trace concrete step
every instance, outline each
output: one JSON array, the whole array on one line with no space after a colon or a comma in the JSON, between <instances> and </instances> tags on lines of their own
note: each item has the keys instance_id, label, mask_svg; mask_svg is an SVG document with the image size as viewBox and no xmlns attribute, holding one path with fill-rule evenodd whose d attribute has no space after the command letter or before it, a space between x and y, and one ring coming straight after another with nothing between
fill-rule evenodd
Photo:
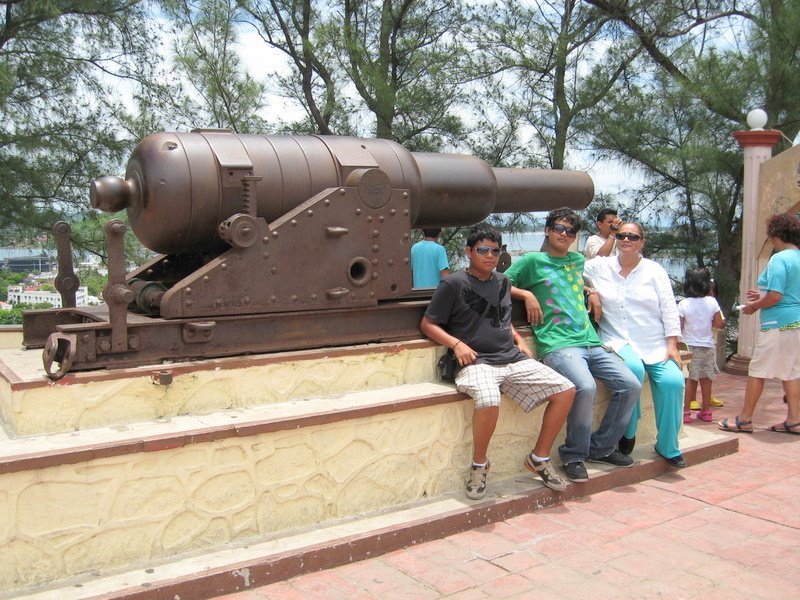
<instances>
[{"instance_id":1,"label":"concrete step","mask_svg":"<svg viewBox=\"0 0 800 600\"><path fill-rule=\"evenodd\" d=\"M336 396L285 401L280 403L219 411L203 415L185 415L108 427L98 427L70 432L13 437L0 430L0 474L51 467L115 456L172 449L234 437L243 437L285 430L290 430L405 410L465 400L467 396L456 391L452 385L427 382L395 386L379 390L368 390Z\"/></svg>"},{"instance_id":2,"label":"concrete step","mask_svg":"<svg viewBox=\"0 0 800 600\"><path fill-rule=\"evenodd\" d=\"M552 492L531 475L519 475L499 480L491 479L486 497L480 502L469 501L459 491L385 510L381 510L312 527L261 537L258 541L230 544L224 548L204 553L186 554L169 559L141 564L132 569L113 573L98 571L62 582L55 586L12 596L34 600L93 599L170 599L183 598L202 599L264 585L305 573L353 562L483 525L609 489L657 477L673 471L648 445L635 448L636 465L626 469L587 464L590 476L589 482L570 485L564 493ZM738 451L738 439L697 428L686 428L680 441L689 466Z\"/></svg>"},{"instance_id":3,"label":"concrete step","mask_svg":"<svg viewBox=\"0 0 800 600\"><path fill-rule=\"evenodd\" d=\"M426 339L402 342L243 356L126 368L71 373L56 382L48 380L43 370L41 350L0 349L0 425L11 438L124 425L140 422L281 403L286 401L335 396L360 391L389 388L394 386L435 381L437 356L443 351Z\"/></svg>"}]
</instances>

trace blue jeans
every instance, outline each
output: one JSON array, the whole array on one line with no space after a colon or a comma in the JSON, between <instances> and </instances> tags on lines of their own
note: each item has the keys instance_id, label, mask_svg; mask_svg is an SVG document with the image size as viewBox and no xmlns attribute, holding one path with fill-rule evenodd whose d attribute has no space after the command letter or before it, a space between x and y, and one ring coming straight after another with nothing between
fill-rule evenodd
<instances>
[{"instance_id":1,"label":"blue jeans","mask_svg":"<svg viewBox=\"0 0 800 600\"><path fill-rule=\"evenodd\" d=\"M644 364L630 345L626 345L619 350L620 355L639 380L643 382L645 371L649 377L654 407L657 432L656 450L664 457L671 458L681 454L678 442L678 433L682 424L684 389L685 382L681 368L672 360L653 364ZM625 433L626 437L635 437L641 412L640 406L637 402L629 425Z\"/></svg>"},{"instance_id":2,"label":"blue jeans","mask_svg":"<svg viewBox=\"0 0 800 600\"><path fill-rule=\"evenodd\" d=\"M542 358L542 362L570 380L576 387L576 395L568 417L565 443L558 448L562 463L583 461L588 457L604 457L612 452L628 426L634 408L638 401L642 387L640 382L619 356L601 346L589 347L571 347L559 349L549 353ZM596 379L603 381L611 394L610 401L598 429L592 434L593 418L593 406L596 393Z\"/></svg>"}]
</instances>

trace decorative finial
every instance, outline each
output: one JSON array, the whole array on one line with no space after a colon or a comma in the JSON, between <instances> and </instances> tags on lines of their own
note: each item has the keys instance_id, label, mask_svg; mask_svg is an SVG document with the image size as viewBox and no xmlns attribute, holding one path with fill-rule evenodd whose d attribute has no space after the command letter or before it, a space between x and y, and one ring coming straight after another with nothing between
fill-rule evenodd
<instances>
[{"instance_id":1,"label":"decorative finial","mask_svg":"<svg viewBox=\"0 0 800 600\"><path fill-rule=\"evenodd\" d=\"M747 114L746 121L751 130L763 130L764 126L767 122L767 114L764 110L760 109L753 109Z\"/></svg>"}]
</instances>

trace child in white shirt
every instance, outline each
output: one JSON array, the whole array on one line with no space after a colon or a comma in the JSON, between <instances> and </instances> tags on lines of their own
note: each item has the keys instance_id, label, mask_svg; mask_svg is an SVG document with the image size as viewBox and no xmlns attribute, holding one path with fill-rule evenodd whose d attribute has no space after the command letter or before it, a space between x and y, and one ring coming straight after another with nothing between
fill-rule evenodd
<instances>
[{"instance_id":1,"label":"child in white shirt","mask_svg":"<svg viewBox=\"0 0 800 600\"><path fill-rule=\"evenodd\" d=\"M691 404L695 398L699 380L702 402L701 408L696 417L705 422L712 422L711 399L712 379L719 370L716 363L716 350L712 328L724 329L725 321L717 301L711 294L711 280L709 272L705 269L695 269L686 271L684 286L685 299L678 303L678 310L680 317L683 341L692 353L692 359L688 367L689 375L685 386L684 407L684 423L692 423Z\"/></svg>"}]
</instances>

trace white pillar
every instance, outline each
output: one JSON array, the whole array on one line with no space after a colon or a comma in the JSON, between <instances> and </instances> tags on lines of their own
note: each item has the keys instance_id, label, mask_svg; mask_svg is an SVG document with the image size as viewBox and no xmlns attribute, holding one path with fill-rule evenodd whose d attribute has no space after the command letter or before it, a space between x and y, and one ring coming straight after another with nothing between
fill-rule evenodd
<instances>
[{"instance_id":1,"label":"white pillar","mask_svg":"<svg viewBox=\"0 0 800 600\"><path fill-rule=\"evenodd\" d=\"M733 136L744 150L744 164L741 274L739 290L740 301L744 304L746 290L756 289L758 257L765 233L763 229L766 224L757 222L758 208L759 177L761 165L772 157L772 148L781 138L781 132L756 128L750 131L733 132ZM726 371L737 374L747 374L747 367L751 357L759 324L757 316L740 315L737 351L724 367Z\"/></svg>"}]
</instances>

